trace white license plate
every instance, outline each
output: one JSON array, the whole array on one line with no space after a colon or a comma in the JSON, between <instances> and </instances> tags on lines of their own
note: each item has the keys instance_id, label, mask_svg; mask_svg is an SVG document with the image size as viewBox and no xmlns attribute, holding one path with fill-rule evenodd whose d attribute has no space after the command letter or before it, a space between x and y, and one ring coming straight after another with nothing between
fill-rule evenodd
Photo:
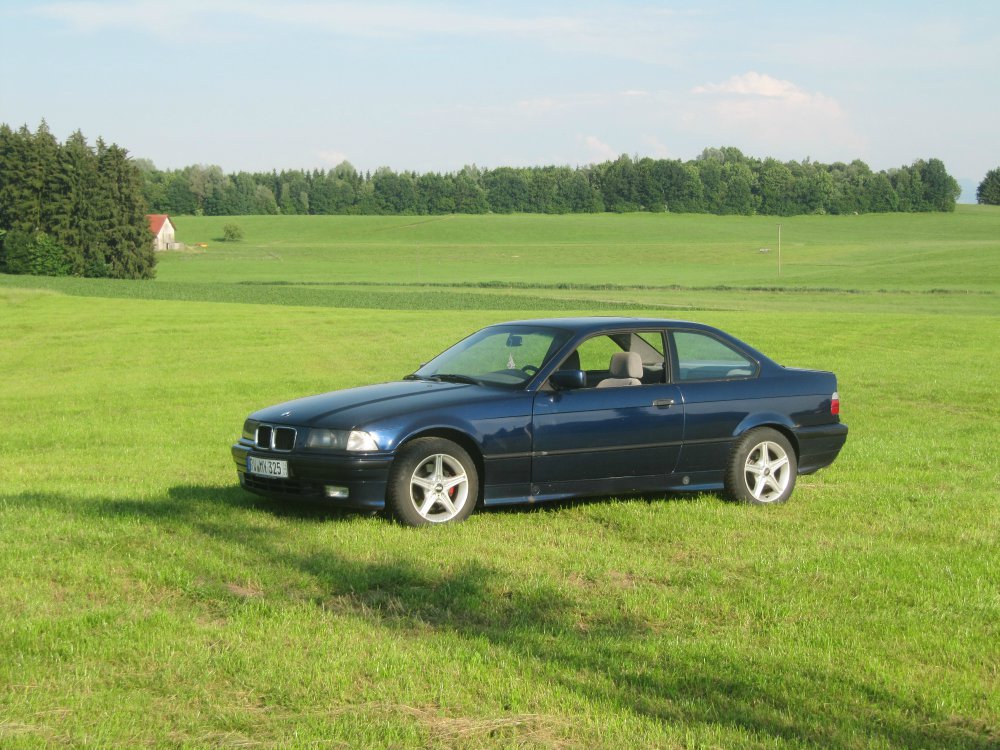
<instances>
[{"instance_id":1,"label":"white license plate","mask_svg":"<svg viewBox=\"0 0 1000 750\"><path fill-rule=\"evenodd\" d=\"M269 477L288 478L288 463L284 460L267 459L247 456L247 471L252 474L262 476Z\"/></svg>"}]
</instances>

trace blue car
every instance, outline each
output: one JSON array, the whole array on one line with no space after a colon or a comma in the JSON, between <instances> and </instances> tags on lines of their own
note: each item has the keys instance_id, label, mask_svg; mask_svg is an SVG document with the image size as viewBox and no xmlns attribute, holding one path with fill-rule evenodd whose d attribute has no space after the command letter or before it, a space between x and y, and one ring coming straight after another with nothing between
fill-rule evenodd
<instances>
[{"instance_id":1,"label":"blue car","mask_svg":"<svg viewBox=\"0 0 1000 750\"><path fill-rule=\"evenodd\" d=\"M232 452L240 483L247 490L267 497L313 499L345 507L391 511L400 522L415 526L464 520L477 506L541 502L566 498L659 492L722 490L731 499L753 504L782 503L791 495L798 474L807 474L832 464L845 442L848 429L840 420L837 382L834 373L783 367L750 346L716 328L692 322L616 317L531 319L488 326L460 341L402 380L310 396L251 413Z\"/></svg>"}]
</instances>

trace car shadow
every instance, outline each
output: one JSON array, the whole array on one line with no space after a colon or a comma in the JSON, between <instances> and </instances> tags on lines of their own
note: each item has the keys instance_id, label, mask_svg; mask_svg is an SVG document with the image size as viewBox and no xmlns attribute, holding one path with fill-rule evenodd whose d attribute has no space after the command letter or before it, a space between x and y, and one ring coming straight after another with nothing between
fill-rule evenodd
<instances>
[{"instance_id":1,"label":"car shadow","mask_svg":"<svg viewBox=\"0 0 1000 750\"><path fill-rule=\"evenodd\" d=\"M609 606L606 598L617 596L607 581L588 581L547 568L525 577L525 565L495 560L493 548L479 552L474 534L463 559L441 559L441 535L392 528L374 529L372 543L379 546L376 558L342 540L364 541L365 528L357 536L305 535L292 523L254 524L251 514L264 512L300 523L324 523L355 517L351 514L294 503L272 503L233 486L177 485L164 492L131 499L33 492L2 496L2 508L62 515L72 521L79 543L116 539L102 549L109 570L156 576L156 566L142 564L134 546L148 539L166 538L168 546L181 545L184 553L170 560L184 584L156 583L170 587L172 605L186 611L188 596L223 613L242 611L248 597L265 597L274 608L314 606L323 612L333 630L343 616L395 633L400 643L429 630L463 651L490 648L491 659L538 673L576 701L603 706L618 714L676 726L722 727L771 745L778 739L800 746L854 747L861 736L871 746L904 747L996 748L994 730L926 703L877 675L860 676L824 662L765 652L743 653L723 637L675 638L671 617L687 622L685 612L657 613L655 608ZM258 591L233 586L223 560L244 568L248 559L271 585ZM547 541L552 529L541 517L520 543L525 551ZM520 513L606 501L596 499L497 512ZM833 702L802 698L826 694L837 696ZM663 502L663 495L640 497L641 502Z\"/></svg>"},{"instance_id":2,"label":"car shadow","mask_svg":"<svg viewBox=\"0 0 1000 750\"><path fill-rule=\"evenodd\" d=\"M237 485L226 487L215 487L191 485L178 485L168 489L168 497L175 502L218 504L235 508L245 508L267 513L275 517L295 519L318 522L343 520L347 518L372 515L371 512L340 508L318 501L309 501L292 498L278 500L264 497L248 492Z\"/></svg>"},{"instance_id":3,"label":"car shadow","mask_svg":"<svg viewBox=\"0 0 1000 750\"><path fill-rule=\"evenodd\" d=\"M170 487L169 496L177 501L219 503L233 507L242 507L268 513L276 517L318 521L339 521L361 517L380 517L388 523L392 522L392 515L386 509L377 511L338 507L321 500L305 500L294 498L267 498L248 492L237 485L222 488L185 485ZM475 509L475 514L514 515L555 512L622 502L644 503L650 505L665 503L694 503L705 499L718 500L720 495L703 492L677 492L673 493L646 493L631 495L612 495L561 499L541 502L485 506L481 504Z\"/></svg>"}]
</instances>

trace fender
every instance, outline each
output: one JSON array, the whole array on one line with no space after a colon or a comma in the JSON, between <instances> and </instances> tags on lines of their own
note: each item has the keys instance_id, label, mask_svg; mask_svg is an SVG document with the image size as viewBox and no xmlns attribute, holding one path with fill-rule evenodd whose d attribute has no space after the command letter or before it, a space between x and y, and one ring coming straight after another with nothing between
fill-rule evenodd
<instances>
[{"instance_id":1,"label":"fender","mask_svg":"<svg viewBox=\"0 0 1000 750\"><path fill-rule=\"evenodd\" d=\"M797 450L796 424L786 415L771 411L772 412L757 412L750 414L739 423L732 433L732 437L736 438L750 430L759 427L780 427L789 436Z\"/></svg>"}]
</instances>

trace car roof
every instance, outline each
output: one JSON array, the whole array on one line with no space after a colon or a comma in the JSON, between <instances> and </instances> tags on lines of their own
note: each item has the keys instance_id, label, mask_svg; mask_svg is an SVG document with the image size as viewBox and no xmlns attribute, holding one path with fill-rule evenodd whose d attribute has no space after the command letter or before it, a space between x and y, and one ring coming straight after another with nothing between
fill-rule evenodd
<instances>
[{"instance_id":1,"label":"car roof","mask_svg":"<svg viewBox=\"0 0 1000 750\"><path fill-rule=\"evenodd\" d=\"M587 333L605 331L639 328L656 329L670 327L678 327L693 328L711 331L719 331L715 327L695 322L682 320L615 316L591 316L587 317L565 317L518 320L494 324L503 325L544 326L569 330L579 333L583 332Z\"/></svg>"},{"instance_id":2,"label":"car roof","mask_svg":"<svg viewBox=\"0 0 1000 750\"><path fill-rule=\"evenodd\" d=\"M571 342L599 333L632 330L651 330L670 328L679 328L704 331L735 344L765 367L781 367L777 363L751 345L716 327L705 324L684 320L618 316L590 316L586 317L567 317L545 318L509 321L494 324L494 326L507 326L516 325L557 328L572 332Z\"/></svg>"}]
</instances>

